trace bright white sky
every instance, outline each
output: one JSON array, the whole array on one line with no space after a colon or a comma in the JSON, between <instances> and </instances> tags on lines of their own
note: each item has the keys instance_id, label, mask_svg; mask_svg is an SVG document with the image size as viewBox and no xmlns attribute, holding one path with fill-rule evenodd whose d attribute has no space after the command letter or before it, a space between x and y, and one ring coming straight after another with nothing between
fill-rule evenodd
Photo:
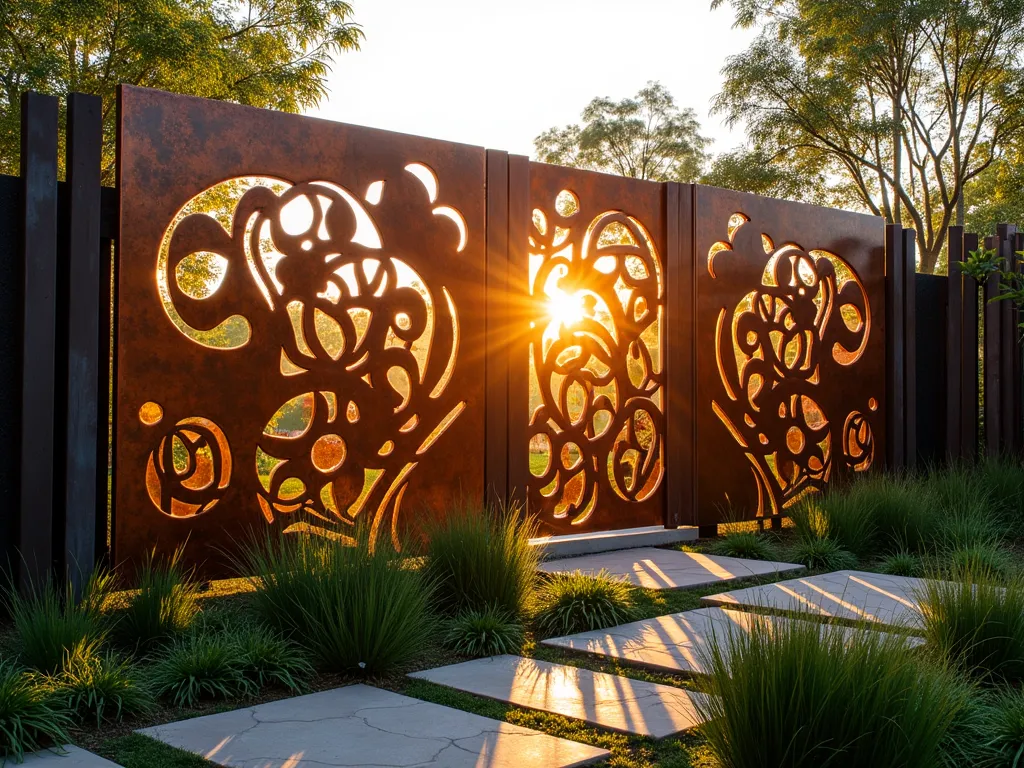
<instances>
[{"instance_id":1,"label":"bright white sky","mask_svg":"<svg viewBox=\"0 0 1024 768\"><path fill-rule=\"evenodd\" d=\"M729 6L710 12L710 0L352 0L356 20L367 34L361 51L340 55L328 82L329 97L309 113L325 118L533 155L533 137L550 127L578 121L581 110L595 95L619 99L634 95L648 80L660 80L672 93L679 105L695 109L705 135L715 139L714 153L742 144L742 133L727 131L719 117L708 117L710 99L719 91L724 58L745 48L754 33L732 28L733 16Z\"/></svg>"}]
</instances>

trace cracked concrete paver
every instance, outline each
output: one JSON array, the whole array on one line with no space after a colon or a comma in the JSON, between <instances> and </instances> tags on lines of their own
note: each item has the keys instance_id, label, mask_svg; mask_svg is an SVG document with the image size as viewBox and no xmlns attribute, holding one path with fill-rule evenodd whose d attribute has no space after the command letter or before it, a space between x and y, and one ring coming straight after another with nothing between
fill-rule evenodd
<instances>
[{"instance_id":1,"label":"cracked concrete paver","mask_svg":"<svg viewBox=\"0 0 1024 768\"><path fill-rule=\"evenodd\" d=\"M713 644L725 653L731 632L749 632L755 622L780 627L793 620L774 616L765 616L714 607L705 608L657 617L611 628L544 640L544 645L578 651L611 658L649 668L676 673L703 674L707 672L707 654ZM860 630L853 628L841 628L842 632L852 635ZM922 642L919 638L908 638L907 642L915 646Z\"/></svg>"},{"instance_id":2,"label":"cracked concrete paver","mask_svg":"<svg viewBox=\"0 0 1024 768\"><path fill-rule=\"evenodd\" d=\"M538 569L547 573L571 572L578 571L592 576L603 570L611 576L644 588L657 589L679 589L716 584L759 575L769 575L805 570L804 566L798 564L753 560L653 548L638 548L549 561L541 564Z\"/></svg>"},{"instance_id":3,"label":"cracked concrete paver","mask_svg":"<svg viewBox=\"0 0 1024 768\"><path fill-rule=\"evenodd\" d=\"M608 751L365 685L355 685L140 730L139 733L200 755L220 765L241 768L414 768L421 765L442 768L549 768L583 766L607 757Z\"/></svg>"},{"instance_id":4,"label":"cracked concrete paver","mask_svg":"<svg viewBox=\"0 0 1024 768\"><path fill-rule=\"evenodd\" d=\"M763 608L794 613L801 612L824 617L833 617L919 631L923 626L923 615L919 604L927 582L923 579L887 575L849 570L843 570L809 577L800 578L708 596L701 599L705 604L741 608Z\"/></svg>"},{"instance_id":5,"label":"cracked concrete paver","mask_svg":"<svg viewBox=\"0 0 1024 768\"><path fill-rule=\"evenodd\" d=\"M636 680L574 667L508 655L502 655L413 673L408 676L516 705L579 719L610 730L661 738L693 728L702 721L696 706L703 695L674 687Z\"/></svg>"}]
</instances>

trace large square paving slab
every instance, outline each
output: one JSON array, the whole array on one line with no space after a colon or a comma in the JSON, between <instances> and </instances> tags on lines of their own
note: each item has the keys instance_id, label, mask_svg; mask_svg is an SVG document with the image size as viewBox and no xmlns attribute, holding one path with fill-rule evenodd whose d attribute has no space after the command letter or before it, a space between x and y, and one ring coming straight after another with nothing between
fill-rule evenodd
<instances>
[{"instance_id":1,"label":"large square paving slab","mask_svg":"<svg viewBox=\"0 0 1024 768\"><path fill-rule=\"evenodd\" d=\"M118 765L95 754L71 745L67 745L57 750L44 750L25 755L24 766L44 768L119 768ZM6 765L14 765L14 760L8 757ZM0 765L4 764L0 757Z\"/></svg>"},{"instance_id":2,"label":"large square paving slab","mask_svg":"<svg viewBox=\"0 0 1024 768\"><path fill-rule=\"evenodd\" d=\"M696 704L703 698L702 694L681 689L563 665L508 655L501 655L414 673L409 676L515 705L579 719L607 729L657 738L662 738L693 728L702 722Z\"/></svg>"},{"instance_id":3,"label":"large square paving slab","mask_svg":"<svg viewBox=\"0 0 1024 768\"><path fill-rule=\"evenodd\" d=\"M626 580L637 586L654 589L678 589L709 585L755 576L794 572L805 570L804 566L797 564L753 560L653 548L628 549L545 562L538 569L547 573L554 573L579 571L587 575L595 575L604 569L610 577Z\"/></svg>"},{"instance_id":4,"label":"large square paving slab","mask_svg":"<svg viewBox=\"0 0 1024 768\"><path fill-rule=\"evenodd\" d=\"M381 768L431 766L435 768L554 768L586 765L609 756L607 751L495 720L364 685L355 685L145 729L138 732L201 756L217 764L237 768L307 768L372 766Z\"/></svg>"},{"instance_id":5,"label":"large square paving slab","mask_svg":"<svg viewBox=\"0 0 1024 768\"><path fill-rule=\"evenodd\" d=\"M848 570L800 578L703 597L702 602L711 605L769 609L778 611L811 613L819 616L866 622L918 631L923 627L923 616L919 603L927 581L922 579Z\"/></svg>"},{"instance_id":6,"label":"large square paving slab","mask_svg":"<svg viewBox=\"0 0 1024 768\"><path fill-rule=\"evenodd\" d=\"M583 652L645 667L673 673L704 674L708 672L707 659L713 646L727 656L731 632L749 632L756 624L781 627L795 620L719 608L702 608L648 619L611 628L544 640L543 645ZM841 626L838 630L852 637L855 633L865 630ZM909 645L919 645L922 641L918 638L906 638ZM829 626L822 623L822 633Z\"/></svg>"}]
</instances>

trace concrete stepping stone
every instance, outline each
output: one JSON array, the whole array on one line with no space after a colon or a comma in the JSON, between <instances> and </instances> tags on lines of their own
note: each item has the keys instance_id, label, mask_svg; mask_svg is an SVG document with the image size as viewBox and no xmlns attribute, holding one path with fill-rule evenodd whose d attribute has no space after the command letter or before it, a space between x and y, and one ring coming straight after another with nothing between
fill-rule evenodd
<instances>
[{"instance_id":1,"label":"concrete stepping stone","mask_svg":"<svg viewBox=\"0 0 1024 768\"><path fill-rule=\"evenodd\" d=\"M696 704L705 697L701 694L677 688L574 667L508 655L501 655L413 673L409 677L428 681L510 704L578 719L611 730L659 739L688 730L703 722Z\"/></svg>"},{"instance_id":2,"label":"concrete stepping stone","mask_svg":"<svg viewBox=\"0 0 1024 768\"><path fill-rule=\"evenodd\" d=\"M760 575L768 575L806 570L804 566L797 564L753 560L653 548L652 547L608 552L545 562L538 567L545 573L555 573L579 571L587 575L595 575L603 569L613 578L619 578L641 587L653 589L679 589L710 585Z\"/></svg>"},{"instance_id":3,"label":"concrete stepping stone","mask_svg":"<svg viewBox=\"0 0 1024 768\"><path fill-rule=\"evenodd\" d=\"M920 598L927 582L923 579L887 575L851 570L844 570L820 575L800 578L703 597L702 602L709 605L772 609L777 611L810 613L821 616L867 622L914 631L923 628L923 616L920 606Z\"/></svg>"},{"instance_id":4,"label":"concrete stepping stone","mask_svg":"<svg viewBox=\"0 0 1024 768\"><path fill-rule=\"evenodd\" d=\"M234 768L311 768L364 766L413 768L419 766L458 768L542 768L567 768L586 765L608 757L608 751L366 685L355 685L139 730L142 734L202 756L215 763Z\"/></svg>"},{"instance_id":5,"label":"concrete stepping stone","mask_svg":"<svg viewBox=\"0 0 1024 768\"><path fill-rule=\"evenodd\" d=\"M730 632L749 632L755 623L780 627L794 620L718 608L704 608L657 617L611 628L544 640L543 645L583 652L670 673L704 674L708 672L706 660L713 644L726 654ZM838 630L851 636L862 630L851 627L842 627ZM914 646L924 642L919 638L907 638L908 644ZM822 633L829 626L822 623Z\"/></svg>"},{"instance_id":6,"label":"concrete stepping stone","mask_svg":"<svg viewBox=\"0 0 1024 768\"><path fill-rule=\"evenodd\" d=\"M119 768L117 764L92 753L72 745L66 745L57 750L43 750L25 755L24 766L47 768ZM7 765L14 765L13 759L8 758Z\"/></svg>"}]
</instances>

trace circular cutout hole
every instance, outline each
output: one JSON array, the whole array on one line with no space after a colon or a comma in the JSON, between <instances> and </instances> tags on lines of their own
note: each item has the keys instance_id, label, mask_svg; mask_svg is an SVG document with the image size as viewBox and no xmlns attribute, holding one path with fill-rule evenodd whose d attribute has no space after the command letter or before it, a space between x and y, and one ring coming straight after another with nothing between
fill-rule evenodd
<instances>
[{"instance_id":1,"label":"circular cutout hole","mask_svg":"<svg viewBox=\"0 0 1024 768\"><path fill-rule=\"evenodd\" d=\"M163 417L163 410L161 406L154 402L150 401L143 404L139 411L139 417L141 422L147 426L151 426L160 422Z\"/></svg>"}]
</instances>

